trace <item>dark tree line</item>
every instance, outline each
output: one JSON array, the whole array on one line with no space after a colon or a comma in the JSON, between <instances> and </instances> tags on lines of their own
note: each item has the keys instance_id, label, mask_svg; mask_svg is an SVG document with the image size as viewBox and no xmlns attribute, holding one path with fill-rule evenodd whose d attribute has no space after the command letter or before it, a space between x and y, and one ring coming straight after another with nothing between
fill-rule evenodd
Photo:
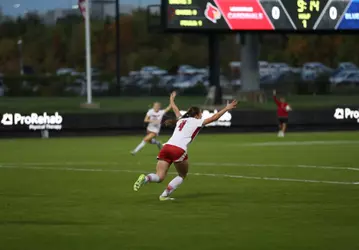
<instances>
[{"instance_id":1,"label":"dark tree line","mask_svg":"<svg viewBox=\"0 0 359 250\"><path fill-rule=\"evenodd\" d=\"M79 16L70 16L57 22L56 25L45 25L37 15L30 14L23 18L19 18L15 20L7 18L0 14L0 72L7 74L17 74L19 70L19 51L17 41L23 39L23 54L24 64L33 67L36 73L51 73L62 67L71 67L83 72L85 65L84 20ZM205 35L183 34L165 34L149 32L147 24L146 11L142 10L136 10L130 15L123 15L120 20L121 32L120 47L121 51L121 74L125 75L132 70L138 70L145 65L154 65L167 69L179 64L189 64L200 67L207 67L208 61L207 40ZM294 66L301 66L304 62L319 61L334 67L339 61L351 61L359 64L359 38L355 36L344 36L340 35L328 36L310 35L312 36L288 35L285 43L281 43L281 35L264 36L261 51L261 60L282 62L286 62ZM92 20L92 62L94 66L108 73L114 73L116 60L115 49L115 22L109 18L108 20ZM222 69L227 70L229 61L238 61L240 57L240 46L236 42L235 35L221 35L221 61Z\"/></svg>"}]
</instances>

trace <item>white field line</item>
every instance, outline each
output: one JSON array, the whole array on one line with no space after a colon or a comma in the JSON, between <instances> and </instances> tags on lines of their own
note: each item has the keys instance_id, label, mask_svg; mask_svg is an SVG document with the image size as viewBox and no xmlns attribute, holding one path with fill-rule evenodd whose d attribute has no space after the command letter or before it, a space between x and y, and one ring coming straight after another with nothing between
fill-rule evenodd
<instances>
[{"instance_id":1,"label":"white field line","mask_svg":"<svg viewBox=\"0 0 359 250\"><path fill-rule=\"evenodd\" d=\"M248 147L249 146L276 146L301 146L320 145L344 145L359 144L359 141L351 140L333 140L331 141L293 141L273 142L268 142L248 143L231 143L231 145L244 146Z\"/></svg>"},{"instance_id":2,"label":"white field line","mask_svg":"<svg viewBox=\"0 0 359 250\"><path fill-rule=\"evenodd\" d=\"M227 163L205 162L197 162L193 163L190 163L191 165L202 166L235 167L269 167L292 168L302 168L325 169L339 170L354 171L359 171L359 167L350 167L328 166L306 165L303 164L299 165L293 165L285 164L287 165L279 164L259 164L239 163L241 162L235 163ZM121 164L117 162L35 162L31 163L0 163L0 165L15 166L87 166L120 166ZM137 163L137 165L142 165L141 163Z\"/></svg>"},{"instance_id":3,"label":"white field line","mask_svg":"<svg viewBox=\"0 0 359 250\"><path fill-rule=\"evenodd\" d=\"M290 182L313 183L330 184L349 185L359 185L359 182L350 182L336 181L314 180L300 179L282 178L268 177L246 176L240 175L218 174L194 173L190 173L190 175L200 176L217 177L223 177L240 179L261 180L279 181L284 182ZM45 170L68 171L91 172L115 172L138 173L145 173L148 171L136 170L130 170L112 169L114 170L108 169L97 169L75 168L63 168L45 167L27 166L29 167L15 166L10 166L0 165L0 170L1 168L16 169L41 170ZM178 174L175 172L169 172L169 174Z\"/></svg>"},{"instance_id":4,"label":"white field line","mask_svg":"<svg viewBox=\"0 0 359 250\"><path fill-rule=\"evenodd\" d=\"M190 164L201 166L218 166L239 167L272 167L293 168L304 168L325 169L342 170L355 171L359 171L359 168L353 167L346 167L326 166L306 165L290 165L270 164L258 164L238 163L223 163L205 162L201 163L199 162L195 162L197 163L192 163Z\"/></svg>"}]
</instances>

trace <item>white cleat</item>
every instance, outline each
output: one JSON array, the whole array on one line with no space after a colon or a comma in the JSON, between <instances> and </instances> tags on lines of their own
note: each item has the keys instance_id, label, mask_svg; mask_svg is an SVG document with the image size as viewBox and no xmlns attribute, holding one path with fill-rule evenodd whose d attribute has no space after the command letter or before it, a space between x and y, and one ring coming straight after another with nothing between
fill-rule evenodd
<instances>
[{"instance_id":1,"label":"white cleat","mask_svg":"<svg viewBox=\"0 0 359 250\"><path fill-rule=\"evenodd\" d=\"M168 197L162 196L160 196L159 199L160 201L164 201L175 200L175 198Z\"/></svg>"},{"instance_id":2,"label":"white cleat","mask_svg":"<svg viewBox=\"0 0 359 250\"><path fill-rule=\"evenodd\" d=\"M278 134L278 137L284 137L284 134L281 130Z\"/></svg>"}]
</instances>

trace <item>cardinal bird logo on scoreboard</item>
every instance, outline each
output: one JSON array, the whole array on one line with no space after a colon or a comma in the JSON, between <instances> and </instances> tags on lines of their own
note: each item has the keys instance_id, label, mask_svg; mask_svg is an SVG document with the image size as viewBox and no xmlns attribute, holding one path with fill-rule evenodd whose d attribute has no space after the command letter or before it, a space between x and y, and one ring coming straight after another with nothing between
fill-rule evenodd
<instances>
[{"instance_id":1,"label":"cardinal bird logo on scoreboard","mask_svg":"<svg viewBox=\"0 0 359 250\"><path fill-rule=\"evenodd\" d=\"M221 17L221 14L218 8L213 5L212 4L208 2L206 8L205 13L204 13L206 18L210 21L214 23L217 23L217 19L218 21Z\"/></svg>"}]
</instances>

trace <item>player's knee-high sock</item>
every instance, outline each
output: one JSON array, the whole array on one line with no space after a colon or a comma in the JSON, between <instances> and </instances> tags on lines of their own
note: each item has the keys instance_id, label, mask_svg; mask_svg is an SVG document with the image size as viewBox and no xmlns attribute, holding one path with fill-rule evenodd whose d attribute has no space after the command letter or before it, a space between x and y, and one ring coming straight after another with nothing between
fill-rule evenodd
<instances>
[{"instance_id":1,"label":"player's knee-high sock","mask_svg":"<svg viewBox=\"0 0 359 250\"><path fill-rule=\"evenodd\" d=\"M148 174L145 179L145 183L151 183L149 182L159 183L160 181L160 177L156 174L150 173L152 174Z\"/></svg>"},{"instance_id":2,"label":"player's knee-high sock","mask_svg":"<svg viewBox=\"0 0 359 250\"><path fill-rule=\"evenodd\" d=\"M161 142L160 142L153 138L151 141L151 145L152 144L158 145L157 146L160 150L162 147L162 146Z\"/></svg>"},{"instance_id":3,"label":"player's knee-high sock","mask_svg":"<svg viewBox=\"0 0 359 250\"><path fill-rule=\"evenodd\" d=\"M151 139L150 143L152 144L156 144L160 143L160 142L153 138L154 139Z\"/></svg>"},{"instance_id":4,"label":"player's knee-high sock","mask_svg":"<svg viewBox=\"0 0 359 250\"><path fill-rule=\"evenodd\" d=\"M134 149L133 153L136 153L142 149L146 144L146 143L147 142L143 141Z\"/></svg>"},{"instance_id":5,"label":"player's knee-high sock","mask_svg":"<svg viewBox=\"0 0 359 250\"><path fill-rule=\"evenodd\" d=\"M153 138L151 141L151 144L156 144L157 146L161 145L161 142Z\"/></svg>"},{"instance_id":6,"label":"player's knee-high sock","mask_svg":"<svg viewBox=\"0 0 359 250\"><path fill-rule=\"evenodd\" d=\"M168 196L181 185L184 179L182 177L178 176L176 177L170 182L165 190L161 195L162 197L166 197Z\"/></svg>"}]
</instances>

